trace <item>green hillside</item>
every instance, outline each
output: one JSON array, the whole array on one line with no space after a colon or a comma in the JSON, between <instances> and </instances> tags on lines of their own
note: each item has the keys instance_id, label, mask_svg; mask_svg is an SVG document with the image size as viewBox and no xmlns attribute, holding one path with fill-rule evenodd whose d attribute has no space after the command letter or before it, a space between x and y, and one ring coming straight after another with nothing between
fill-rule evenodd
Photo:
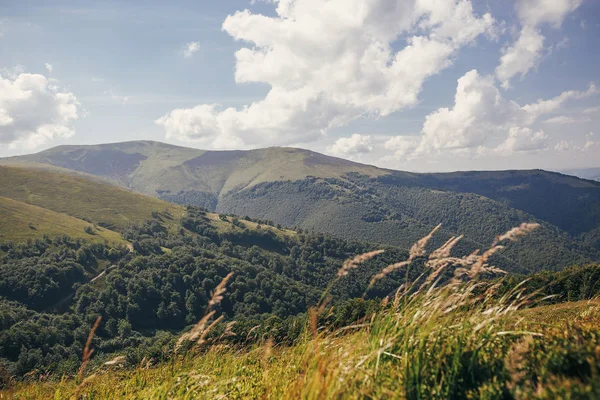
<instances>
[{"instance_id":1,"label":"green hillside","mask_svg":"<svg viewBox=\"0 0 600 400\"><path fill-rule=\"evenodd\" d=\"M463 193L412 186L390 184L359 176L349 176L344 180L334 180L310 179L293 182L276 182L258 185L250 189L231 193L223 197L218 207L218 211L252 215L273 220L288 226L297 226L304 229L327 233L347 238L390 244L406 248L440 222L444 228L438 239L440 242L460 232L466 236L460 250L470 252L490 242L497 234L523 222L536 221L542 224L540 229L503 253L502 258L494 261L506 269L515 272L529 272L544 269L558 269L565 266L599 260L598 251L586 246L551 224L538 219L532 215L486 197L470 193Z\"/></svg>"},{"instance_id":2,"label":"green hillside","mask_svg":"<svg viewBox=\"0 0 600 400\"><path fill-rule=\"evenodd\" d=\"M542 228L523 243L507 252L499 262L504 268L524 272L545 269L557 269L574 264L600 260L600 241L597 236L600 223L600 183L560 174L542 171L504 171L460 172L444 174L420 174L380 169L300 149L286 148L272 148L244 151L206 151L146 141L88 146L61 146L32 155L3 159L0 163L72 170L105 179L131 189L180 204L201 206L214 211L261 218L290 227L297 227L351 239L396 245L406 247L439 223L443 223L445 238L459 233L465 233L464 250L473 250L492 240L497 233L525 221L535 221L542 224Z\"/></svg>"},{"instance_id":3,"label":"green hillside","mask_svg":"<svg viewBox=\"0 0 600 400\"><path fill-rule=\"evenodd\" d=\"M3 164L22 163L33 163L50 165L98 176L149 195L175 195L182 191L202 192L214 197L235 189L241 189L265 182L303 179L308 176L333 177L341 177L349 172L358 172L372 176L385 175L386 171L377 168L323 155L305 150L290 148L270 148L245 151L207 151L170 145L158 142L146 141L131 142L85 146L60 146L32 155L16 157L0 160Z\"/></svg>"},{"instance_id":4,"label":"green hillside","mask_svg":"<svg viewBox=\"0 0 600 400\"><path fill-rule=\"evenodd\" d=\"M88 222L63 214L0 196L0 242L13 241L18 242L39 239L45 236L53 237L63 235L67 235L73 238L80 238L95 242L104 242L116 244L125 242L119 233L100 227L94 227Z\"/></svg>"},{"instance_id":5,"label":"green hillside","mask_svg":"<svg viewBox=\"0 0 600 400\"><path fill-rule=\"evenodd\" d=\"M411 291L401 293L388 302L368 302L360 298L333 308L323 305L294 320L299 326L298 330L285 331L277 321L255 335L246 335L246 343L235 345L240 339L228 329L238 324L227 321L202 326L203 335L193 347L177 350L177 341L164 338L142 353L153 354L155 358L140 357L140 351L103 354L102 328L96 330L92 345L95 351L92 361L80 368L80 374L55 380L44 378L15 383L3 393L29 399L94 397L131 399L160 398L178 399L213 398L316 399L320 398L511 399L552 399L559 398L596 399L600 394L597 366L600 362L599 343L600 302L589 297L598 294L599 266L589 266L578 271L572 270L568 280L564 274L545 274L541 279L560 282L586 294L581 301L540 306L535 296L527 295L529 283L507 285L507 291L500 296L495 295L495 282L478 280L451 283L444 287L434 288L428 285L415 293ZM230 282L222 292L224 299L235 294ZM281 333L294 336L294 341L286 341ZM135 336L128 334L120 340L128 340ZM597 289L589 292L589 284Z\"/></svg>"},{"instance_id":6,"label":"green hillside","mask_svg":"<svg viewBox=\"0 0 600 400\"><path fill-rule=\"evenodd\" d=\"M90 222L114 230L123 230L132 224L137 224L152 218L152 213L166 211L176 217L182 217L184 208L172 204L111 185L92 181L81 177L32 168L0 166L0 196L43 208Z\"/></svg>"}]
</instances>

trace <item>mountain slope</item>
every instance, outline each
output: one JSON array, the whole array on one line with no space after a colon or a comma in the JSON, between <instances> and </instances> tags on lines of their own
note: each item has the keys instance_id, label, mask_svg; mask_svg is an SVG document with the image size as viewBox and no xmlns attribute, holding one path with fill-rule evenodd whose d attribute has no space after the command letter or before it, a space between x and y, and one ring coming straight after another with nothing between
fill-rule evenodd
<instances>
[{"instance_id":1,"label":"mountain slope","mask_svg":"<svg viewBox=\"0 0 600 400\"><path fill-rule=\"evenodd\" d=\"M35 154L0 160L2 164L21 163L34 163L50 165L98 176L119 184L149 195L166 194L175 194L181 191L194 191L208 193L214 196L265 182L303 179L308 176L331 177L341 177L350 171L372 176L386 175L385 170L323 155L305 150L290 148L272 148L244 151L207 151L176 146L150 141L138 141L121 143L84 146L60 146Z\"/></svg>"},{"instance_id":2,"label":"mountain slope","mask_svg":"<svg viewBox=\"0 0 600 400\"><path fill-rule=\"evenodd\" d=\"M91 229L91 224L83 220L35 206L0 196L0 242L9 241L22 242L27 240L40 238L46 235L50 237L65 235L75 238L81 238L95 242L106 242L116 244L125 243L120 234L105 228L96 227Z\"/></svg>"},{"instance_id":3,"label":"mountain slope","mask_svg":"<svg viewBox=\"0 0 600 400\"><path fill-rule=\"evenodd\" d=\"M203 151L153 142L143 141L90 146L62 146L32 155L0 160L0 163L26 166L45 165L93 175L120 185L176 203L203 206L211 210L263 218L288 226L293 226L343 237L403 246L408 246L439 223L443 223L446 237L459 233L465 233L464 251L488 245L496 235L522 222L535 221L542 223L542 229L505 255L503 263L513 270L530 271L598 260L600 247L597 237L597 229L600 225L600 183L543 171L507 171L461 172L441 174L419 174L381 169L319 154L305 150L288 148L273 148L245 151Z\"/></svg>"},{"instance_id":4,"label":"mountain slope","mask_svg":"<svg viewBox=\"0 0 600 400\"><path fill-rule=\"evenodd\" d=\"M63 214L88 221L115 230L122 230L134 223L138 224L152 218L152 213L167 211L174 215L183 215L183 208L151 197L142 195L113 185L91 181L82 177L64 174L37 169L11 166L0 166L0 196L37 206Z\"/></svg>"},{"instance_id":5,"label":"mountain slope","mask_svg":"<svg viewBox=\"0 0 600 400\"><path fill-rule=\"evenodd\" d=\"M598 181L600 181L600 168L588 168L584 169L578 169L561 171L566 174L575 176L584 179L588 179Z\"/></svg>"}]
</instances>

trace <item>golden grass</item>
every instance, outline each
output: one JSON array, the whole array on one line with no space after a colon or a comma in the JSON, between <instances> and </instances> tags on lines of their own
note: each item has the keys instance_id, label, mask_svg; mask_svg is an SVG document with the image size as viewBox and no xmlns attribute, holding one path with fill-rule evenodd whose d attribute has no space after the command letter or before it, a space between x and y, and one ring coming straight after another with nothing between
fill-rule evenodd
<instances>
[{"instance_id":1,"label":"golden grass","mask_svg":"<svg viewBox=\"0 0 600 400\"><path fill-rule=\"evenodd\" d=\"M174 357L170 362L153 368L141 365L129 370L115 371L105 366L96 371L95 378L81 389L81 396L97 399L157 399L238 398L293 399L382 398L417 399L478 398L494 399L515 398L599 398L600 382L597 367L600 363L600 331L597 324L599 311L597 301L519 310L524 306L534 304L534 295L525 296L521 284L502 295L497 294L498 285L478 279L482 274L495 272L495 268L487 264L487 253L499 250L499 242L517 237L525 230L536 229L529 226L499 237L488 250L451 260L451 247L459 240L453 239L429 255L426 273L397 292L385 308L354 329L329 330L318 326L318 315L325 311L325 301L310 310L306 332L292 347L279 346L270 339L248 348L235 348L216 341L201 354L191 352ZM16 399L66 398L78 393L78 382L70 377L56 382L24 383L17 385L13 394ZM429 277L450 265L455 265L454 278L442 285ZM421 241L411 252L424 257L425 241ZM216 302L224 293L227 278L213 295ZM204 326L214 314L210 309Z\"/></svg>"},{"instance_id":2,"label":"golden grass","mask_svg":"<svg viewBox=\"0 0 600 400\"><path fill-rule=\"evenodd\" d=\"M9 166L0 166L0 196L43 208L80 219L85 219L95 223L110 226L114 230L122 230L134 223L139 224L152 218L152 212L159 212L168 211L175 221L185 215L185 208L112 185L91 181L77 176L36 169ZM176 223L168 220L164 223L169 226Z\"/></svg>"},{"instance_id":3,"label":"golden grass","mask_svg":"<svg viewBox=\"0 0 600 400\"><path fill-rule=\"evenodd\" d=\"M73 217L4 197L0 197L0 241L6 241L23 242L29 239L39 239L45 235L52 237L67 235L73 238L80 238L95 242L115 244L125 244L120 234L109 229L97 227L93 230L94 234L85 233L86 228L92 225L88 222Z\"/></svg>"}]
</instances>

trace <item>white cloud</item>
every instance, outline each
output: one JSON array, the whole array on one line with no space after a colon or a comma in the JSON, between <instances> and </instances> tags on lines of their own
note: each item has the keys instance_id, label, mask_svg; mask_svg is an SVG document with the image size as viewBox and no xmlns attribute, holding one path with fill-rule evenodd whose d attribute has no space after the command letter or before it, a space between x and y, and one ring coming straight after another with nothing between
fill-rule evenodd
<instances>
[{"instance_id":1,"label":"white cloud","mask_svg":"<svg viewBox=\"0 0 600 400\"><path fill-rule=\"evenodd\" d=\"M53 71L53 66L49 63L45 63L44 66L46 70L50 73Z\"/></svg>"},{"instance_id":2,"label":"white cloud","mask_svg":"<svg viewBox=\"0 0 600 400\"><path fill-rule=\"evenodd\" d=\"M483 34L494 35L494 21L490 14L476 16L470 0L328 0L275 0L277 16L273 17L242 11L226 18L222 28L235 39L248 44L235 54L236 62L235 78L238 83L259 82L268 84L271 89L265 98L239 109L228 108L213 104L204 104L193 108L173 110L155 122L164 127L167 137L203 142L215 148L234 144L246 146L303 143L319 139L331 128L344 125L361 116L380 117L417 104L424 81L450 65L458 50ZM404 47L397 51L391 45L405 42Z\"/></svg>"},{"instance_id":3,"label":"white cloud","mask_svg":"<svg viewBox=\"0 0 600 400\"><path fill-rule=\"evenodd\" d=\"M426 116L420 136L407 138L400 136L389 139L386 143L385 148L392 151L396 158L410 158L415 156L468 151L475 154L483 155L492 152L500 154L509 154L517 152L527 152L543 150L549 146L548 136L541 130L534 129L533 125L543 116L558 111L568 100L581 99L599 93L597 87L593 84L585 91L567 91L549 100L541 99L534 103L522 106L513 101L506 100L496 86L493 76L482 76L475 70L471 70L458 80L453 108L441 108Z\"/></svg>"},{"instance_id":4,"label":"white cloud","mask_svg":"<svg viewBox=\"0 0 600 400\"><path fill-rule=\"evenodd\" d=\"M60 91L55 85L50 85L48 79L44 75L22 73L13 78L4 78L0 75L0 143L7 144L12 148L18 147L33 148L53 139L73 136L74 132L69 123L78 118L79 103L73 93Z\"/></svg>"},{"instance_id":5,"label":"white cloud","mask_svg":"<svg viewBox=\"0 0 600 400\"><path fill-rule=\"evenodd\" d=\"M373 149L371 141L371 136L367 135L354 134L349 137L338 138L335 143L327 149L328 153L335 156L352 159L358 159L363 154L370 153Z\"/></svg>"},{"instance_id":6,"label":"white cloud","mask_svg":"<svg viewBox=\"0 0 600 400\"><path fill-rule=\"evenodd\" d=\"M565 124L574 124L579 123L586 122L590 121L590 118L586 117L579 117L560 115L562 116L558 116L550 118L544 121L545 123L554 124L564 125Z\"/></svg>"},{"instance_id":7,"label":"white cloud","mask_svg":"<svg viewBox=\"0 0 600 400\"><path fill-rule=\"evenodd\" d=\"M574 151L585 152L600 147L600 142L595 141L591 140L587 140L582 146L578 146L577 144L572 141L561 140L553 147L557 151L563 152Z\"/></svg>"},{"instance_id":8,"label":"white cloud","mask_svg":"<svg viewBox=\"0 0 600 400\"><path fill-rule=\"evenodd\" d=\"M524 76L531 69L536 67L542 55L544 43L544 38L536 28L528 27L524 27L522 30L516 43L511 46L504 49L500 60L500 64L496 70L496 75L502 82L503 88L508 88L511 77L518 75Z\"/></svg>"},{"instance_id":9,"label":"white cloud","mask_svg":"<svg viewBox=\"0 0 600 400\"><path fill-rule=\"evenodd\" d=\"M548 136L541 130L536 132L530 128L526 127L510 127L508 136L504 142L495 149L497 151L502 153L511 154L517 152L529 152L541 150L545 150L548 146Z\"/></svg>"},{"instance_id":10,"label":"white cloud","mask_svg":"<svg viewBox=\"0 0 600 400\"><path fill-rule=\"evenodd\" d=\"M517 0L515 7L521 24L521 31L516 42L503 49L499 65L496 69L496 75L504 88L508 88L512 78L518 75L525 76L529 71L537 66L543 54L545 37L541 33L540 27L544 24L549 24L556 28L560 27L565 17L579 7L583 0ZM562 40L557 46L562 46L565 44Z\"/></svg>"},{"instance_id":11,"label":"white cloud","mask_svg":"<svg viewBox=\"0 0 600 400\"><path fill-rule=\"evenodd\" d=\"M384 148L393 152L393 158L400 160L403 159L409 159L413 156L415 151L419 144L420 138L404 136L396 136L388 139L384 144Z\"/></svg>"},{"instance_id":12,"label":"white cloud","mask_svg":"<svg viewBox=\"0 0 600 400\"><path fill-rule=\"evenodd\" d=\"M583 111L584 114L591 115L600 115L600 106L595 106L597 107L593 107L587 108L584 110Z\"/></svg>"},{"instance_id":13,"label":"white cloud","mask_svg":"<svg viewBox=\"0 0 600 400\"><path fill-rule=\"evenodd\" d=\"M191 42L187 44L186 45L184 51L184 57L189 58L191 57L200 50L200 42L195 41L197 42Z\"/></svg>"},{"instance_id":14,"label":"white cloud","mask_svg":"<svg viewBox=\"0 0 600 400\"><path fill-rule=\"evenodd\" d=\"M574 100L586 98L600 93L600 89L594 84L590 84L589 88L585 91L578 91L572 90L563 92L560 95L548 100L543 100L541 99L534 103L524 106L523 108L530 116L530 118L535 119L544 114L550 113L560 109L563 104L569 100Z\"/></svg>"}]
</instances>

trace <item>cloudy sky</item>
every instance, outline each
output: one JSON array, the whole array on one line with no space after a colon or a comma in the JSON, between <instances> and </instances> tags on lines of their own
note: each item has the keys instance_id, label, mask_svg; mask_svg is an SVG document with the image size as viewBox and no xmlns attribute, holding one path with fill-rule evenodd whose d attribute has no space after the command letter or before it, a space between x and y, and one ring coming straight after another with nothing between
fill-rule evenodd
<instances>
[{"instance_id":1,"label":"cloudy sky","mask_svg":"<svg viewBox=\"0 0 600 400\"><path fill-rule=\"evenodd\" d=\"M385 167L418 171L524 168L562 169L600 166L600 2L596 0L227 0L212 1L112 0L8 0L0 2L0 156L30 153L61 144L87 144L148 139L207 149L244 149L271 146L295 146Z\"/></svg>"}]
</instances>

